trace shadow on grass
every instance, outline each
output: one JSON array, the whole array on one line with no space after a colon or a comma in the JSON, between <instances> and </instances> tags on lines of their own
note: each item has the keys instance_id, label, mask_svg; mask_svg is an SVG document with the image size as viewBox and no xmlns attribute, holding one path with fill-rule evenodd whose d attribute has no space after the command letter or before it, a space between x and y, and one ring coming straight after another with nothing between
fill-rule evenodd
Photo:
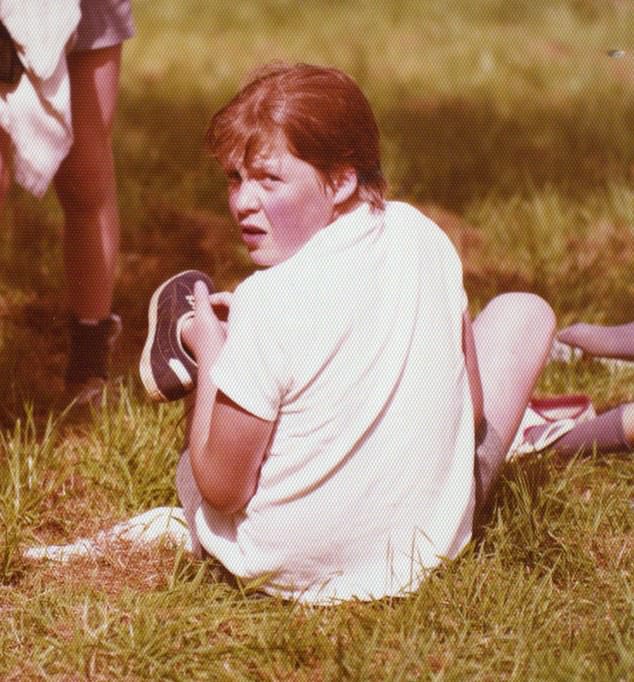
<instances>
[{"instance_id":1,"label":"shadow on grass","mask_svg":"<svg viewBox=\"0 0 634 682\"><path fill-rule=\"evenodd\" d=\"M546 187L554 187L559 193L572 199L583 199L590 193L606 187L611 181L634 179L634 145L630 131L634 128L634 99L602 103L571 102L565 107L540 109L535 102L510 114L501 114L491 102L456 99L436 101L420 98L402 102L381 116L380 124L391 155L396 177L394 191L410 200L431 201L458 211L476 201L493 195L500 197L527 196Z\"/></svg>"},{"instance_id":2,"label":"shadow on grass","mask_svg":"<svg viewBox=\"0 0 634 682\"><path fill-rule=\"evenodd\" d=\"M384 144L384 161L388 170L392 193L414 202L432 202L457 211L484 197L528 195L547 186L572 199L582 199L613 181L631 182L634 177L634 93L616 90L605 100L591 96L553 105L532 101L505 113L490 99L400 97L393 106L376 111ZM190 94L183 101L151 89L139 94L123 93L119 110L118 147L122 201L129 201L132 195L169 197L175 202L222 212L225 206L224 180L218 167L205 155L204 136L213 111L225 98L224 93L212 102L202 94Z\"/></svg>"},{"instance_id":3,"label":"shadow on grass","mask_svg":"<svg viewBox=\"0 0 634 682\"><path fill-rule=\"evenodd\" d=\"M38 236L34 234L27 251L14 252L12 261L5 269L8 278L0 283L0 389L3 397L0 407L0 426L10 426L23 415L27 405L33 402L33 412L38 421L46 417L49 410L64 410L73 396L66 394L63 381L68 347L67 318L61 247L47 237L46 230ZM218 290L231 289L253 270L244 251L239 245L227 217L201 211L175 208L157 203L148 206L145 216L137 225L143 239L124 237L113 309L123 317L123 332L116 344L111 365L111 377L125 379L131 375L140 395L144 394L138 378L138 363L147 332L147 307L153 291L166 279L185 269L199 269L211 275ZM23 220L23 227L32 233L37 229L34 222ZM50 251L43 255L42 244L50 244L58 259L52 258ZM50 269L41 266L44 260L58 262ZM23 247L25 240L22 236L18 241Z\"/></svg>"},{"instance_id":4,"label":"shadow on grass","mask_svg":"<svg viewBox=\"0 0 634 682\"><path fill-rule=\"evenodd\" d=\"M634 127L634 100L617 97L602 110L598 103L571 102L565 107L541 108L536 104L502 115L490 101L408 99L378 113L386 149L385 160L392 185L392 195L422 204L436 204L460 215L471 204L492 195L504 198L531 193L548 185L574 201L605 187L611 181L627 181L634 171L634 144L629 133ZM115 138L122 228L122 256L114 308L124 318L124 332L114 359L113 375L134 375L146 332L146 309L152 291L166 278L187 267L209 271L219 289L231 289L252 270L227 216L223 174L204 151L204 135L212 112L218 104L201 95L171 96L149 88L142 92L122 92ZM10 422L22 413L24 401L31 399L44 410L59 400L66 348L64 280L61 253L61 213L50 197L42 205L17 192L14 228L3 248L0 278L0 323L2 327L0 387L3 397L1 422ZM491 287L513 288L526 283L501 272L495 275L495 263L482 262L481 272L468 272L469 296L492 295Z\"/></svg>"}]
</instances>

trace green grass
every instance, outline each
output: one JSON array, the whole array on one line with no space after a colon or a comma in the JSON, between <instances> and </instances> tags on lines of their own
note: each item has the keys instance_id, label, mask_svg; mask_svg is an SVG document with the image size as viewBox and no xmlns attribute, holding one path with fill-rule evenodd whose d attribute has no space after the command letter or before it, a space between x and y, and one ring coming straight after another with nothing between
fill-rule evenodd
<instances>
[{"instance_id":1,"label":"green grass","mask_svg":"<svg viewBox=\"0 0 634 682\"><path fill-rule=\"evenodd\" d=\"M67 409L61 385L65 348L64 280L60 254L61 213L52 193L40 203L15 190L0 232L0 644L0 680L598 680L625 680L634 678L633 507L634 462L628 457L591 458L566 464L548 455L508 464L487 526L458 560L431 574L418 592L406 598L325 608L299 607L226 584L214 562L195 562L177 549L115 547L107 558L79 560L65 567L22 560L19 550L33 542L65 542L97 531L151 506L176 503L173 480L182 432L180 407L147 405L141 394L135 369L144 337L146 302L157 284L181 268L196 267L210 271L220 287L231 288L252 270L227 217L223 178L201 148L207 120L255 66L272 59L328 63L347 70L360 82L378 116L391 195L421 205L450 231L463 253L466 282L474 312L497 292L518 288L542 293L554 305L562 324L580 319L614 323L632 319L634 248L634 8L629 0L480 1L398 0L381 5L360 0L229 2L134 0L138 36L126 45L115 139L123 233L121 268L115 308L124 315L125 334L114 361L120 396L99 413L82 415ZM540 393L588 392L599 408L634 399L634 373L589 363L549 367L540 381ZM606 55L613 48L626 50L622 59Z\"/></svg>"},{"instance_id":2,"label":"green grass","mask_svg":"<svg viewBox=\"0 0 634 682\"><path fill-rule=\"evenodd\" d=\"M508 464L487 527L459 559L434 572L415 595L368 604L354 602L331 608L301 607L226 585L213 562L198 562L169 547L135 549L122 544L102 559L79 559L67 567L23 561L17 550L33 540L62 541L91 532L157 503L174 503L172 482L180 437L179 410L173 406L158 408L141 404L124 387L121 402L78 427L60 419L37 428L32 420L18 423L3 438L7 456L0 469L2 518L6 528L4 556L0 557L0 679L92 679L361 680L466 679L628 680L634 671L634 605L631 580L634 553L632 516L634 464L630 458L596 458L564 464L547 455ZM563 387L575 370L553 366L545 380ZM603 396L610 396L610 385L595 368ZM619 378L632 384L633 374L622 372Z\"/></svg>"}]
</instances>

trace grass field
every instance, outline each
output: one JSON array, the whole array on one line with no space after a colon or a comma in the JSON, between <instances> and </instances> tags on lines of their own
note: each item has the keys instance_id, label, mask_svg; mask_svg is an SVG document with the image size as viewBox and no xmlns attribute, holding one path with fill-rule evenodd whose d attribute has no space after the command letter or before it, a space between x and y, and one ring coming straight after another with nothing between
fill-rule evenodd
<instances>
[{"instance_id":1,"label":"grass field","mask_svg":"<svg viewBox=\"0 0 634 682\"><path fill-rule=\"evenodd\" d=\"M437 571L412 596L369 604L351 603L327 609L301 607L258 595L253 586L229 587L213 562L197 562L172 547L137 549L117 545L104 559L82 559L64 567L22 560L19 549L33 542L67 542L156 505L176 503L173 480L182 431L180 406L148 406L140 390L135 368L144 337L147 300L158 283L181 268L196 267L210 271L219 286L230 289L252 270L227 217L222 176L201 149L208 118L256 65L275 59L333 64L352 73L370 98L380 124L390 196L417 203L447 229L463 254L466 283L474 313L496 292L520 288L547 296L563 324L578 319L611 323L634 320L634 5L633 0L481 0L477 2L396 0L381 5L360 0L227 2L134 0L138 35L126 45L115 141L123 232L121 269L115 307L124 317L125 335L113 363L120 396L97 414L66 412L60 377L64 366L64 285L60 246L61 214L52 193L39 203L15 189L3 217L0 238L0 649L0 680L634 680L634 461L617 456L564 463L549 455L508 464L488 525L459 559ZM539 384L540 393L588 391L599 409L634 397L634 371L585 362L550 366Z\"/></svg>"}]
</instances>

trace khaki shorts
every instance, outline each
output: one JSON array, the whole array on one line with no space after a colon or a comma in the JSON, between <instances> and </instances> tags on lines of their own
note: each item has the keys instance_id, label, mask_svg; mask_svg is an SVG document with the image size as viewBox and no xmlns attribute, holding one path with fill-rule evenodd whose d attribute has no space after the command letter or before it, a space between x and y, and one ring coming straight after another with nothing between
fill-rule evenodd
<instances>
[{"instance_id":1,"label":"khaki shorts","mask_svg":"<svg viewBox=\"0 0 634 682\"><path fill-rule=\"evenodd\" d=\"M81 0L81 18L78 25L76 42L73 46L73 51L81 51L99 49L121 44L127 39L134 35L134 26L131 8L131 0Z\"/></svg>"},{"instance_id":2,"label":"khaki shorts","mask_svg":"<svg viewBox=\"0 0 634 682\"><path fill-rule=\"evenodd\" d=\"M476 514L483 509L489 499L492 490L506 459L507 452L498 433L485 419L476 433L476 449L474 463L474 472L476 488Z\"/></svg>"}]
</instances>

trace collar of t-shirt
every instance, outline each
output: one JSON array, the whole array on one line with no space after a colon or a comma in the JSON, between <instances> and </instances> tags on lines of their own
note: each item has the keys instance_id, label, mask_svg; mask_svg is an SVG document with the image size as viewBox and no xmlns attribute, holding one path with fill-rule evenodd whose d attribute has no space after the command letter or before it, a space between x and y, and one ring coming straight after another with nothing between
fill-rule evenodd
<instances>
[{"instance_id":1,"label":"collar of t-shirt","mask_svg":"<svg viewBox=\"0 0 634 682\"><path fill-rule=\"evenodd\" d=\"M311 237L292 258L301 257L308 257L312 258L316 255L342 251L367 237L369 233L377 229L382 223L383 211L374 210L368 203L362 203L351 211L341 216Z\"/></svg>"}]
</instances>

